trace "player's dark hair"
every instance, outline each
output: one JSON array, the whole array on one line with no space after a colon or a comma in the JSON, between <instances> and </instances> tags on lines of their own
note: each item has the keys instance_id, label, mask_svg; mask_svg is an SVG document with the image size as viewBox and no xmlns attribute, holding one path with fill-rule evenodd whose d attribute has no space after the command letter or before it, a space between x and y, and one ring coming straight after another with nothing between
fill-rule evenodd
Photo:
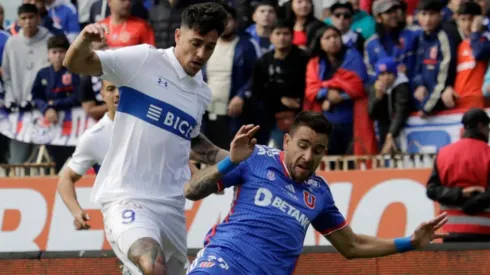
<instances>
[{"instance_id":1,"label":"player's dark hair","mask_svg":"<svg viewBox=\"0 0 490 275\"><path fill-rule=\"evenodd\" d=\"M198 4L192 5L185 9L182 15L181 26L197 31L200 35L205 35L214 30L217 30L219 37L223 32L228 20L228 14L221 4L209 2L208 3Z\"/></svg>"},{"instance_id":2,"label":"player's dark hair","mask_svg":"<svg viewBox=\"0 0 490 275\"><path fill-rule=\"evenodd\" d=\"M59 34L54 36L53 36L48 39L47 44L48 49L61 48L67 50L69 49L70 44L68 40L64 34Z\"/></svg>"},{"instance_id":3,"label":"player's dark hair","mask_svg":"<svg viewBox=\"0 0 490 275\"><path fill-rule=\"evenodd\" d=\"M23 5L19 6L17 14L18 14L19 17L21 14L28 13L32 13L39 14L39 12L36 6L32 4L21 4Z\"/></svg>"},{"instance_id":4,"label":"player's dark hair","mask_svg":"<svg viewBox=\"0 0 490 275\"><path fill-rule=\"evenodd\" d=\"M292 25L287 22L283 20L279 19L273 25L271 29L273 31L277 29L282 29L287 28L289 31L290 29L291 35L294 31L294 29Z\"/></svg>"},{"instance_id":5,"label":"player's dark hair","mask_svg":"<svg viewBox=\"0 0 490 275\"><path fill-rule=\"evenodd\" d=\"M310 128L319 134L325 134L329 136L331 134L333 127L332 125L323 114L317 112L305 111L298 114L295 119L290 129L290 135L294 135L295 131L301 126L305 126Z\"/></svg>"}]
</instances>

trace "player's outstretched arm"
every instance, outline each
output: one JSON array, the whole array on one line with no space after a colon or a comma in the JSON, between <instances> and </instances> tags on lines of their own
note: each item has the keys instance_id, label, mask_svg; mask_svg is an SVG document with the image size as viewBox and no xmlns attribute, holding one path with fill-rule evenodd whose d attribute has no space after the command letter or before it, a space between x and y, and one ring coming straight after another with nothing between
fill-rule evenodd
<instances>
[{"instance_id":1,"label":"player's outstretched arm","mask_svg":"<svg viewBox=\"0 0 490 275\"><path fill-rule=\"evenodd\" d=\"M242 126L231 143L230 150L230 156L226 157L217 164L203 169L194 174L189 181L184 187L184 193L186 198L194 201L203 199L211 194L216 193L220 188L218 182L223 176L231 172L241 162L247 159L252 154L257 140L253 136L258 130L260 126L249 125Z\"/></svg>"},{"instance_id":2,"label":"player's outstretched arm","mask_svg":"<svg viewBox=\"0 0 490 275\"><path fill-rule=\"evenodd\" d=\"M220 148L207 139L201 132L199 135L191 140L191 152L190 156L191 160L201 163L206 164L210 164L208 165L214 164L222 160L226 157L229 156L229 152Z\"/></svg>"},{"instance_id":3,"label":"player's outstretched arm","mask_svg":"<svg viewBox=\"0 0 490 275\"><path fill-rule=\"evenodd\" d=\"M102 66L100 60L96 54L92 49L92 42L101 42L105 40L106 29L99 23L87 25L69 48L64 59L63 64L70 72L78 74L97 76L103 75Z\"/></svg>"},{"instance_id":4,"label":"player's outstretched arm","mask_svg":"<svg viewBox=\"0 0 490 275\"><path fill-rule=\"evenodd\" d=\"M410 237L391 239L385 239L359 234L355 234L352 230L350 226L346 226L342 229L325 236L337 250L347 259L362 258L369 258L380 257L422 248L428 245L435 239L444 237L447 234L437 234L436 231L442 227L447 221L447 214L443 213L430 221L422 223L414 232Z\"/></svg>"},{"instance_id":5,"label":"player's outstretched arm","mask_svg":"<svg viewBox=\"0 0 490 275\"><path fill-rule=\"evenodd\" d=\"M81 207L77 199L75 188L75 184L82 176L73 171L72 169L66 166L61 171L59 179L57 188L60 195L63 201L72 214L75 220L74 222L77 230L89 229L90 225L86 222L90 219Z\"/></svg>"}]
</instances>

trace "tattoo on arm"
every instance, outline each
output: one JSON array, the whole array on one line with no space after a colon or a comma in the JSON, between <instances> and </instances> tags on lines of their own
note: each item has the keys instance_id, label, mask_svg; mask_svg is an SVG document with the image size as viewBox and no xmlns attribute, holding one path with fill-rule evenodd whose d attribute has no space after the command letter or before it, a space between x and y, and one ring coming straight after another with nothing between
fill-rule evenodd
<instances>
[{"instance_id":1,"label":"tattoo on arm","mask_svg":"<svg viewBox=\"0 0 490 275\"><path fill-rule=\"evenodd\" d=\"M216 165L214 165L201 170L192 177L190 181L186 184L185 189L185 196L186 198L194 201L203 199L211 194L218 192L218 182L222 176L218 171Z\"/></svg>"},{"instance_id":2,"label":"tattoo on arm","mask_svg":"<svg viewBox=\"0 0 490 275\"><path fill-rule=\"evenodd\" d=\"M217 156L221 149L208 140L203 134L199 134L196 138L191 139L191 148L192 150L191 155L191 159L198 162L206 164L215 164L216 162Z\"/></svg>"},{"instance_id":3,"label":"tattoo on arm","mask_svg":"<svg viewBox=\"0 0 490 275\"><path fill-rule=\"evenodd\" d=\"M143 274L166 274L165 258L162 250L158 242L152 238L145 237L138 240L132 244L128 252L128 256L129 260L139 267Z\"/></svg>"}]
</instances>

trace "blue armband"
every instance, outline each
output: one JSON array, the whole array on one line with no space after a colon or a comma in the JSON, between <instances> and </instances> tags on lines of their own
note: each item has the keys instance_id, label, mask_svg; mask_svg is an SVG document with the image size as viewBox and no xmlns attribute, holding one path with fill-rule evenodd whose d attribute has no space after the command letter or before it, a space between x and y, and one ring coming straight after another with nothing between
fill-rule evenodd
<instances>
[{"instance_id":1,"label":"blue armband","mask_svg":"<svg viewBox=\"0 0 490 275\"><path fill-rule=\"evenodd\" d=\"M220 174L225 175L227 174L234 169L237 165L231 161L230 157L228 155L227 157L220 161L217 165L217 169Z\"/></svg>"},{"instance_id":2,"label":"blue armband","mask_svg":"<svg viewBox=\"0 0 490 275\"><path fill-rule=\"evenodd\" d=\"M394 241L395 246L398 252L401 253L413 250L416 248L412 245L411 241L411 237L405 237L403 238L396 238Z\"/></svg>"}]
</instances>

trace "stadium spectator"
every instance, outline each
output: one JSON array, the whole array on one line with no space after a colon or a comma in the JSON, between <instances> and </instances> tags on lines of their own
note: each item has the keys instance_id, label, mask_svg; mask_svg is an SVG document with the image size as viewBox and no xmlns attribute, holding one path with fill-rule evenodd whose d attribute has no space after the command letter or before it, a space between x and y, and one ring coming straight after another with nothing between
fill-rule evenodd
<instances>
[{"instance_id":1,"label":"stadium spectator","mask_svg":"<svg viewBox=\"0 0 490 275\"><path fill-rule=\"evenodd\" d=\"M461 6L469 2L474 2L471 0L453 0L449 2L448 6L451 13L451 18L448 20L443 20L443 28L449 35L453 39L453 43L457 46L465 39L465 36L461 29L463 27L459 25L460 21L461 20L457 20L459 11L461 11Z\"/></svg>"},{"instance_id":2,"label":"stadium spectator","mask_svg":"<svg viewBox=\"0 0 490 275\"><path fill-rule=\"evenodd\" d=\"M5 105L10 112L16 112L20 110L27 110L31 109L32 94L31 91L34 80L38 71L48 63L48 54L46 48L48 39L53 35L47 29L39 25L40 17L38 10L35 5L29 4L23 4L18 9L18 21L21 27L18 35L10 38L7 42L4 49L3 56L2 67L5 92ZM13 138L10 142L10 156L9 163L14 164L25 163L34 145L17 141Z\"/></svg>"},{"instance_id":3,"label":"stadium spectator","mask_svg":"<svg viewBox=\"0 0 490 275\"><path fill-rule=\"evenodd\" d=\"M372 36L375 32L375 21L373 17L369 13L365 11L360 9L360 0L347 0L352 4L354 13L353 16L351 29L355 31L362 34L363 38L366 40ZM339 1L337 0L323 0L326 2ZM325 23L329 23L329 19L327 18Z\"/></svg>"},{"instance_id":4,"label":"stadium spectator","mask_svg":"<svg viewBox=\"0 0 490 275\"><path fill-rule=\"evenodd\" d=\"M76 0L76 4L77 8L78 18L80 25L81 29L90 22L90 12L92 5L98 0Z\"/></svg>"},{"instance_id":5,"label":"stadium spectator","mask_svg":"<svg viewBox=\"0 0 490 275\"><path fill-rule=\"evenodd\" d=\"M87 75L81 75L80 78L80 84L77 91L78 99L88 116L96 120L100 120L107 111L107 106L104 101L103 96L101 93L102 85L103 85L102 80L98 77L91 76ZM101 43L93 42L92 46L94 50L101 50L107 47L107 43Z\"/></svg>"},{"instance_id":6,"label":"stadium spectator","mask_svg":"<svg viewBox=\"0 0 490 275\"><path fill-rule=\"evenodd\" d=\"M110 0L109 3L111 15L100 22L100 24L105 25L108 31L106 38L108 47L112 48L116 48L136 45L141 44L146 44L155 45L155 37L152 29L148 23L137 17L131 15L131 0Z\"/></svg>"},{"instance_id":7,"label":"stadium spectator","mask_svg":"<svg viewBox=\"0 0 490 275\"><path fill-rule=\"evenodd\" d=\"M156 48L167 48L172 46L175 44L174 39L175 30L180 26L181 19L181 15L185 8L191 5L200 3L209 2L209 0L159 0L157 4L150 11L149 16L150 22L155 34Z\"/></svg>"},{"instance_id":8,"label":"stadium spectator","mask_svg":"<svg viewBox=\"0 0 490 275\"><path fill-rule=\"evenodd\" d=\"M47 44L48 50L48 58L51 65L40 69L34 81L32 89L32 97L36 107L40 110L46 120L50 123L56 124L58 121L58 112L80 105L77 99L76 88L79 84L79 76L71 73L61 65L70 43L64 35L50 37Z\"/></svg>"},{"instance_id":9,"label":"stadium spectator","mask_svg":"<svg viewBox=\"0 0 490 275\"><path fill-rule=\"evenodd\" d=\"M2 61L2 57L5 45L10 36L11 36L9 32L3 29L4 17L4 9L2 5L0 5L0 65L1 67ZM2 74L2 71L0 67L0 84L2 85L2 92L3 90L3 82L1 78ZM3 100L3 97L0 96L0 100L4 101ZM4 104L0 104L0 106L2 105Z\"/></svg>"},{"instance_id":10,"label":"stadium spectator","mask_svg":"<svg viewBox=\"0 0 490 275\"><path fill-rule=\"evenodd\" d=\"M395 153L397 151L396 139L403 128L408 118L411 108L410 104L412 95L409 84L408 79L404 73L397 71L397 64L393 57L385 57L378 60L375 66L376 74L376 81L374 85L370 87L368 92L369 98L369 114L372 119L377 122L377 126L379 137L379 144L381 149L380 153L383 154Z\"/></svg>"},{"instance_id":11,"label":"stadium spectator","mask_svg":"<svg viewBox=\"0 0 490 275\"><path fill-rule=\"evenodd\" d=\"M76 88L79 84L80 80L78 75L70 73L67 69L62 66L63 59L69 46L69 42L63 33L49 38L47 45L48 49L48 58L51 65L47 67L40 69L35 79L32 90L32 96L36 107L44 115L44 119L47 124L58 124L59 120L59 111L64 111L69 110L73 107L80 105L77 99ZM70 157L74 150L72 146L56 146L50 145L46 147L54 160L56 173L60 171L66 160Z\"/></svg>"},{"instance_id":12,"label":"stadium spectator","mask_svg":"<svg viewBox=\"0 0 490 275\"><path fill-rule=\"evenodd\" d=\"M416 100L417 108L422 116L426 116L440 110L454 108L454 103L455 93L453 89L456 71L456 46L447 32L442 29L442 18L441 11L444 5L438 0L421 0L418 5L419 10L417 15L423 32L419 33L416 71L412 81L415 88L414 96Z\"/></svg>"},{"instance_id":13,"label":"stadium spectator","mask_svg":"<svg viewBox=\"0 0 490 275\"><path fill-rule=\"evenodd\" d=\"M472 2L468 2L461 5L457 15L457 20L460 31L464 38L463 42L459 45L457 53L457 70L455 84L454 88L456 93L456 108L467 109L473 107L484 108L485 102L481 89L483 85L484 77L488 64L488 60L490 57L490 33L483 25L483 16L481 16L481 7L476 3Z\"/></svg>"},{"instance_id":14,"label":"stadium spectator","mask_svg":"<svg viewBox=\"0 0 490 275\"><path fill-rule=\"evenodd\" d=\"M327 26L319 30L310 51L312 56L307 66L305 100L305 110L321 111L335 127L329 139L328 152L332 155L344 155L352 153L352 145L354 142L354 154L370 154L377 151L373 125L369 118L367 104L367 95L364 89L364 83L368 77L361 55L355 49L349 48L342 44L340 31L332 26Z\"/></svg>"},{"instance_id":15,"label":"stadium spectator","mask_svg":"<svg viewBox=\"0 0 490 275\"><path fill-rule=\"evenodd\" d=\"M78 19L78 14L76 8L70 1L66 0L46 0L46 4L48 13L54 22L54 26L59 29L63 30L70 42L74 40L80 31L80 25Z\"/></svg>"},{"instance_id":16,"label":"stadium spectator","mask_svg":"<svg viewBox=\"0 0 490 275\"><path fill-rule=\"evenodd\" d=\"M110 8L107 0L98 0L91 5L89 15L88 22L81 21L81 25L84 26L90 23L95 23L100 21L104 19L110 15ZM131 11L131 15L139 18L145 20L145 21L149 19L149 12L145 6L146 0L144 4L141 0L132 0Z\"/></svg>"},{"instance_id":17,"label":"stadium spectator","mask_svg":"<svg viewBox=\"0 0 490 275\"><path fill-rule=\"evenodd\" d=\"M398 12L401 7L399 0L377 0L373 6L373 14L376 20L376 32L365 44L365 61L372 83L375 77L375 66L376 62L385 57L393 57L396 61L398 65L398 71L405 73L409 79L414 75L416 59L415 60L416 45L418 38L418 33L407 28L399 22Z\"/></svg>"},{"instance_id":18,"label":"stadium spectator","mask_svg":"<svg viewBox=\"0 0 490 275\"><path fill-rule=\"evenodd\" d=\"M228 13L228 23L225 30L220 37L212 55L203 71L207 82L212 92L212 100L203 118L204 132L213 143L222 148L228 148L234 135L242 125L248 121L247 112L244 108L245 102L250 96L251 79L253 66L258 54L256 47L248 35L241 35L237 34L236 15L236 10L230 6L224 5Z\"/></svg>"},{"instance_id":19,"label":"stadium spectator","mask_svg":"<svg viewBox=\"0 0 490 275\"><path fill-rule=\"evenodd\" d=\"M46 28L53 34L58 34L63 33L63 31L55 26L53 20L49 15L46 8L46 1L44 0L23 0L24 5L25 4L31 4L36 5L41 16L41 19L40 24ZM8 29L8 31L13 35L17 35L21 27L17 22L12 23Z\"/></svg>"},{"instance_id":20,"label":"stadium spectator","mask_svg":"<svg viewBox=\"0 0 490 275\"><path fill-rule=\"evenodd\" d=\"M294 27L293 40L293 44L305 50L313 40L317 30L325 25L322 22L315 18L314 13L314 6L312 0L291 0L285 4L286 21Z\"/></svg>"},{"instance_id":21,"label":"stadium spectator","mask_svg":"<svg viewBox=\"0 0 490 275\"><path fill-rule=\"evenodd\" d=\"M284 134L289 131L289 127L297 114L301 111L302 103L304 98L306 65L308 61L307 53L292 44L293 29L285 21L279 21L273 26L270 38L275 50L265 53L256 63L253 71L252 86L252 95L255 102L260 102L262 106L266 106L263 110L265 113L260 122L260 137L266 136L265 140L268 141L271 137L275 148L282 149Z\"/></svg>"},{"instance_id":22,"label":"stadium spectator","mask_svg":"<svg viewBox=\"0 0 490 275\"><path fill-rule=\"evenodd\" d=\"M264 0L257 3L252 17L254 23L245 30L247 31L258 44L260 48L261 55L266 52L272 48L271 42L270 40L271 28L277 19L276 7L272 1L268 1Z\"/></svg>"},{"instance_id":23,"label":"stadium spectator","mask_svg":"<svg viewBox=\"0 0 490 275\"><path fill-rule=\"evenodd\" d=\"M352 4L346 0L334 0L329 7L329 13L330 23L342 32L342 40L345 45L357 49L362 55L364 52L364 44L365 40L359 32L352 30L352 19L354 10Z\"/></svg>"},{"instance_id":24,"label":"stadium spectator","mask_svg":"<svg viewBox=\"0 0 490 275\"><path fill-rule=\"evenodd\" d=\"M440 204L440 209L448 214L448 223L441 228L451 234L444 238L444 242L490 242L490 219L487 211L490 204L490 169L490 149L488 145L490 128L489 127L490 119L484 110L474 108L464 113L462 121L464 128L463 139L440 149L435 160L433 169L427 185L427 196Z\"/></svg>"}]
</instances>

